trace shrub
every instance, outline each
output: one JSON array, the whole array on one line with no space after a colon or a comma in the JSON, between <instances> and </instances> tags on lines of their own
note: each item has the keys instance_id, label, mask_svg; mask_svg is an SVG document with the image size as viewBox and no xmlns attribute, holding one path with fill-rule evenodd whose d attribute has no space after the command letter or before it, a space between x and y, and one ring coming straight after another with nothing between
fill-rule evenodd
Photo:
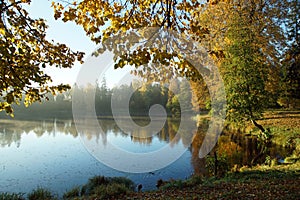
<instances>
[{"instance_id":1,"label":"shrub","mask_svg":"<svg viewBox=\"0 0 300 200\"><path fill-rule=\"evenodd\" d=\"M111 196L119 195L123 193L127 193L129 191L134 191L135 184L134 186L134 184L131 180L124 177L112 177L96 176L90 179L89 179L88 183L82 187L81 192L79 187L78 190L73 192L77 194L80 190L80 196L87 195L96 195L98 199L99 198L107 198Z\"/></svg>"},{"instance_id":2,"label":"shrub","mask_svg":"<svg viewBox=\"0 0 300 200\"><path fill-rule=\"evenodd\" d=\"M104 199L106 199L118 196L122 194L126 194L130 191L124 184L112 183L108 185L101 185L95 188L93 192L93 194L97 196L97 198Z\"/></svg>"},{"instance_id":3,"label":"shrub","mask_svg":"<svg viewBox=\"0 0 300 200\"><path fill-rule=\"evenodd\" d=\"M217 158L217 166L216 171L217 169L217 174L215 174L215 164L216 162L214 157L212 156L208 156L206 160L206 167L210 175L212 175L216 177L224 177L225 175L229 170L229 164L227 160L227 156L223 154Z\"/></svg>"},{"instance_id":4,"label":"shrub","mask_svg":"<svg viewBox=\"0 0 300 200\"><path fill-rule=\"evenodd\" d=\"M27 196L29 200L52 200L56 199L51 193L48 189L38 187L38 188L29 193L28 196Z\"/></svg>"},{"instance_id":5,"label":"shrub","mask_svg":"<svg viewBox=\"0 0 300 200\"><path fill-rule=\"evenodd\" d=\"M111 184L114 183L121 184L125 185L125 187L131 190L134 190L135 189L135 185L134 182L129 179L128 179L124 177L111 177L113 178L109 178L109 180Z\"/></svg>"},{"instance_id":6,"label":"shrub","mask_svg":"<svg viewBox=\"0 0 300 200\"><path fill-rule=\"evenodd\" d=\"M19 193L0 193L0 200L23 200L26 199L22 196L25 194Z\"/></svg>"},{"instance_id":7,"label":"shrub","mask_svg":"<svg viewBox=\"0 0 300 200\"><path fill-rule=\"evenodd\" d=\"M75 197L80 197L81 195L81 189L78 185L77 187L75 187L68 191L63 195L63 199L71 199Z\"/></svg>"}]
</instances>

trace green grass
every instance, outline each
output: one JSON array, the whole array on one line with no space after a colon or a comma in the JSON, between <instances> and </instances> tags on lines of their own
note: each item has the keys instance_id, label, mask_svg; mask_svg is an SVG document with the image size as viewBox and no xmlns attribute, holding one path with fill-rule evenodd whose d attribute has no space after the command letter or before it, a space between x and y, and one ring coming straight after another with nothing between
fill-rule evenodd
<instances>
[{"instance_id":1,"label":"green grass","mask_svg":"<svg viewBox=\"0 0 300 200\"><path fill-rule=\"evenodd\" d=\"M94 188L93 193L91 196L93 200L93 198L102 199L107 199L115 197L123 194L127 194L132 191L124 184L116 183L111 183L107 185L100 185Z\"/></svg>"},{"instance_id":2,"label":"green grass","mask_svg":"<svg viewBox=\"0 0 300 200\"><path fill-rule=\"evenodd\" d=\"M273 143L280 146L287 148L293 149L294 151L292 156L295 156L300 157L300 128L281 127L275 126L267 126L264 128L268 128L270 129L271 141ZM250 133L253 135L258 135L259 133L260 132L256 129L255 129Z\"/></svg>"},{"instance_id":3,"label":"green grass","mask_svg":"<svg viewBox=\"0 0 300 200\"><path fill-rule=\"evenodd\" d=\"M199 176L195 175L193 177L192 175L189 179L185 180L173 180L165 182L159 189L162 190L171 189L169 188L176 189L174 188L179 189L190 187L194 187L192 186L198 185L203 183L203 179Z\"/></svg>"},{"instance_id":4,"label":"green grass","mask_svg":"<svg viewBox=\"0 0 300 200\"><path fill-rule=\"evenodd\" d=\"M277 145L284 147L293 149L294 151L292 156L300 158L300 122L299 124L300 118L300 110L270 110L265 113L263 118L257 122L262 125L265 129L269 129L271 137L271 142ZM255 135L259 135L260 131L252 125L249 125L248 129L250 134Z\"/></svg>"},{"instance_id":5,"label":"green grass","mask_svg":"<svg viewBox=\"0 0 300 200\"><path fill-rule=\"evenodd\" d=\"M300 177L300 163L299 161L292 164L288 164L272 166L266 165L260 165L253 167L249 167L245 166L240 168L237 172L230 172L224 177L220 179L213 177L208 178L204 180L204 185L211 185L212 183L229 182L245 182L261 180L280 179L294 179L292 178Z\"/></svg>"},{"instance_id":6,"label":"green grass","mask_svg":"<svg viewBox=\"0 0 300 200\"><path fill-rule=\"evenodd\" d=\"M273 137L272 142L274 143L285 147L294 148L300 151L300 129L298 128L294 128L276 127L270 127L270 131L271 131Z\"/></svg>"}]
</instances>

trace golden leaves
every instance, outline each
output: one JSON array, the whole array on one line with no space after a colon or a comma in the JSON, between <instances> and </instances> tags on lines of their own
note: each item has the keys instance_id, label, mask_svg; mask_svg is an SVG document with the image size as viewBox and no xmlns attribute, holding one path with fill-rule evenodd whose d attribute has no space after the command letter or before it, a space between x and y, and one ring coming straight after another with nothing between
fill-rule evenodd
<instances>
[{"instance_id":1,"label":"golden leaves","mask_svg":"<svg viewBox=\"0 0 300 200\"><path fill-rule=\"evenodd\" d=\"M1 37L0 38L0 55L1 59L0 66L0 90L2 98L0 104L0 110L4 110L9 113L13 112L11 105L15 103L18 104L23 98L25 95L25 105L29 105L35 101L41 101L41 99L45 97L45 93L40 91L45 90L49 92L61 91L69 88L69 85L61 85L52 87L48 87L47 84L51 82L51 78L41 70L41 69L52 65L58 67L71 67L76 60L82 62L83 54L82 52L74 52L67 47L66 45L52 42L46 40L46 33L47 25L43 19L33 19L28 15L27 11L22 8L23 3L30 3L30 1L9 1L5 0L2 8L8 8L1 11L0 28ZM58 5L59 10L63 8Z\"/></svg>"},{"instance_id":2,"label":"golden leaves","mask_svg":"<svg viewBox=\"0 0 300 200\"><path fill-rule=\"evenodd\" d=\"M187 23L190 19L190 12L197 10L201 7L200 3L197 1L189 1L179 2L172 0L141 0L120 2L116 1L98 0L85 0L78 3L74 2L67 5L69 6L64 9L60 3L53 3L52 7L54 8L55 16L56 19L60 18L64 21L74 21L83 27L87 34L91 39L97 43L105 41L109 37L121 30L121 31L125 32L129 30L149 26L154 26L167 27L173 30L179 30L184 31Z\"/></svg>"}]
</instances>

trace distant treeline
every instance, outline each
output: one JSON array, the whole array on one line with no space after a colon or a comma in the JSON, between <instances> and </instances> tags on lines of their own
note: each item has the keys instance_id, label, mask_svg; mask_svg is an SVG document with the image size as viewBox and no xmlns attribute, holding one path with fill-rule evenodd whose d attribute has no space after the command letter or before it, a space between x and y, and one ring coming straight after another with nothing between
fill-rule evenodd
<instances>
[{"instance_id":1,"label":"distant treeline","mask_svg":"<svg viewBox=\"0 0 300 200\"><path fill-rule=\"evenodd\" d=\"M107 87L105 77L101 82L94 85L90 84L84 87L73 86L72 89L66 92L57 94L56 95L48 94L46 99L39 103L34 103L28 107L25 107L21 101L21 106L15 106L14 111L15 117L20 118L24 117L28 119L29 118L45 117L68 118L72 118L72 101L76 101L76 109L82 113L88 115L91 109L95 109L97 116L112 116L111 102L113 98L113 104L115 109L119 115L125 115L126 111L124 108L128 109L131 116L147 116L149 112L150 107L155 104L159 104L164 107L168 115L168 116L179 117L182 111L185 112L192 112L192 95L189 83L185 80L174 80L169 85L151 84L143 84L136 81L129 85L122 85L111 89ZM91 100L95 103L95 107L92 107L90 98L92 93L95 93L95 99ZM131 94L128 106L124 105L129 94ZM0 117L8 117L3 111Z\"/></svg>"}]
</instances>

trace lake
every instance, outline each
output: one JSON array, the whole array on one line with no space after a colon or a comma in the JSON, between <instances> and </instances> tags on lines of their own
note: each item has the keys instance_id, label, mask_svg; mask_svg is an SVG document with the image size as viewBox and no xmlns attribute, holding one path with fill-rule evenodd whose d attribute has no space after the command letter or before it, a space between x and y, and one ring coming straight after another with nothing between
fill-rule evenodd
<instances>
[{"instance_id":1,"label":"lake","mask_svg":"<svg viewBox=\"0 0 300 200\"><path fill-rule=\"evenodd\" d=\"M60 195L72 187L84 184L92 177L96 175L111 176L124 176L131 179L137 184L142 183L144 190L154 189L156 182L159 178L166 179L174 178L183 179L187 178L193 173L193 169L189 161L191 158L191 153L187 151L175 162L171 165L160 170L148 173L126 173L115 170L99 162L94 156L89 153L77 131L72 120L53 120L33 121L11 120L0 120L1 127L0 134L0 192L22 192L26 193L39 186L48 188L55 193ZM117 127L113 120L98 120L103 125L106 136L115 143L125 147L130 151L147 152L168 144L169 138L173 136L160 134L155 137L138 140L138 138L132 138L124 133ZM187 148L180 139L172 148ZM100 139L97 135L92 135L87 131L82 133L94 140Z\"/></svg>"},{"instance_id":2,"label":"lake","mask_svg":"<svg viewBox=\"0 0 300 200\"><path fill-rule=\"evenodd\" d=\"M210 161L206 159L199 159L198 154L208 126L207 120L202 122L197 130L190 129L194 126L187 125L180 135L176 134L180 125L179 121L168 119L161 130L156 134L152 134L149 138L149 134L138 130L132 130L129 135L126 129L121 130L113 119L99 119L99 123L102 128L102 132L93 132L87 127L76 128L73 120L61 120L57 119L45 120L13 120L1 119L0 124L0 192L18 192L27 193L40 186L50 189L54 193L60 196L65 192L73 187L85 184L90 178L96 175L111 176L111 177L120 176L126 177L132 180L137 184L143 184L143 190L149 190L154 189L158 179L185 179L194 173L199 174L204 176L208 176L210 172L208 165ZM105 148L106 144L110 143L126 151L136 153L143 153L154 152L164 147L170 147L170 154L181 152L180 157L169 165L161 169L143 173L129 173L116 170L99 161L86 142L95 146L100 144ZM259 151L257 141L251 137L246 138L234 135L222 135L219 141L217 150L220 155L227 155L228 166L231 167L235 164L244 165L249 164ZM275 146L269 149L268 155L275 157L279 155L284 157L288 151ZM126 160L122 161L115 158L115 152L106 152L105 158L110 158L117 159L116 162L120 162L126 164ZM147 125L148 121L142 118L135 121L139 124ZM150 163L140 163L140 165L145 167ZM153 165L157 164L154 159ZM261 162L266 158L262 157ZM141 138L141 134L146 136Z\"/></svg>"}]
</instances>

